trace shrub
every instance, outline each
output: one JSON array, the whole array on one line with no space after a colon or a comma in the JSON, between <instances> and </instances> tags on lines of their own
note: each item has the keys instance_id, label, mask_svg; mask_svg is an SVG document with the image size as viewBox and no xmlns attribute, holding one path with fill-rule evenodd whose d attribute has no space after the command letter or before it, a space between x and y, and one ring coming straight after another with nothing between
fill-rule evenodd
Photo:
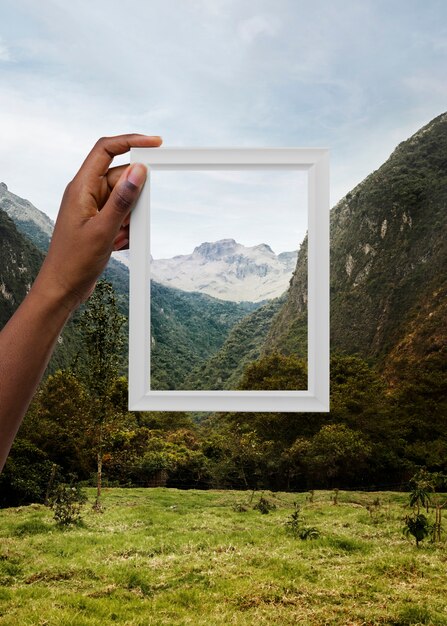
<instances>
[{"instance_id":1,"label":"shrub","mask_svg":"<svg viewBox=\"0 0 447 626\"><path fill-rule=\"evenodd\" d=\"M276 505L272 502L262 496L261 495L260 499L253 507L254 510L258 510L261 514L267 514L271 511L276 509Z\"/></svg>"},{"instance_id":2,"label":"shrub","mask_svg":"<svg viewBox=\"0 0 447 626\"><path fill-rule=\"evenodd\" d=\"M315 527L305 526L303 518L301 516L301 507L296 503L294 503L294 510L285 524L286 526L286 532L296 538L304 540L312 539L316 539L320 537L320 531Z\"/></svg>"},{"instance_id":3,"label":"shrub","mask_svg":"<svg viewBox=\"0 0 447 626\"><path fill-rule=\"evenodd\" d=\"M59 484L55 489L50 499L51 507L54 512L54 518L58 526L63 527L67 527L71 525L78 525L81 521L81 513L83 505L87 500L86 496L79 485L74 486L65 484Z\"/></svg>"},{"instance_id":4,"label":"shrub","mask_svg":"<svg viewBox=\"0 0 447 626\"><path fill-rule=\"evenodd\" d=\"M421 514L414 514L406 517L405 524L403 531L406 536L412 535L415 539L417 548L419 547L419 543L432 533L432 525L424 514L420 513Z\"/></svg>"},{"instance_id":5,"label":"shrub","mask_svg":"<svg viewBox=\"0 0 447 626\"><path fill-rule=\"evenodd\" d=\"M46 489L52 470L52 464L44 452L28 441L17 439L14 444L9 457L0 476L0 507L20 506L32 503L40 503L44 501Z\"/></svg>"}]
</instances>

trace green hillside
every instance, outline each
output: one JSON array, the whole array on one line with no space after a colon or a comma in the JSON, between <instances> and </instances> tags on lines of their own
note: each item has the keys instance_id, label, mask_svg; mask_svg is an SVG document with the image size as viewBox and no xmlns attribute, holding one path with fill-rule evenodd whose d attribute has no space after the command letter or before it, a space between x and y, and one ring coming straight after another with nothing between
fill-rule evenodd
<instances>
[{"instance_id":1,"label":"green hillside","mask_svg":"<svg viewBox=\"0 0 447 626\"><path fill-rule=\"evenodd\" d=\"M273 318L285 300L285 295L270 301L245 317L232 328L225 342L219 350L205 362L195 368L187 378L183 386L184 389L199 389L206 390L235 389L247 364L257 359L260 354Z\"/></svg>"},{"instance_id":2,"label":"green hillside","mask_svg":"<svg viewBox=\"0 0 447 626\"><path fill-rule=\"evenodd\" d=\"M39 270L45 255L30 241L20 233L12 220L4 211L0 209L0 329L4 326L25 297ZM71 320L62 332L53 355L48 366L48 372L54 372L57 368L67 366L72 360L77 349L77 341L76 332Z\"/></svg>"},{"instance_id":3,"label":"green hillside","mask_svg":"<svg viewBox=\"0 0 447 626\"><path fill-rule=\"evenodd\" d=\"M398 349L401 358L403 352L415 358L445 349L447 321L445 304L447 255L447 114L442 114L398 146L387 161L341 200L331 212L331 349L336 351L359 355L385 367L387 357ZM301 336L305 321L306 279L307 255L303 252L299 257L287 300L273 323L266 345L266 350L280 349L287 353L304 349Z\"/></svg>"},{"instance_id":4,"label":"green hillside","mask_svg":"<svg viewBox=\"0 0 447 626\"><path fill-rule=\"evenodd\" d=\"M205 360L222 346L232 326L259 305L252 303L238 303L220 300L204 294L186 292L161 285L153 282L151 286L151 325L152 339L151 358L152 376L151 381L153 389L179 389L192 368Z\"/></svg>"},{"instance_id":5,"label":"green hillside","mask_svg":"<svg viewBox=\"0 0 447 626\"><path fill-rule=\"evenodd\" d=\"M4 211L0 210L0 327L3 327L25 296L36 276L43 260L43 254L25 238L19 233L14 223Z\"/></svg>"}]
</instances>

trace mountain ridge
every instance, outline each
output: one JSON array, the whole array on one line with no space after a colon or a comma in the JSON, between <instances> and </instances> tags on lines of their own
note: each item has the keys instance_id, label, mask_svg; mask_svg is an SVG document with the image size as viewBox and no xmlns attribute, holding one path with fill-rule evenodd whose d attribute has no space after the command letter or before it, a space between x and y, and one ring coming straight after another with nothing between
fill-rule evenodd
<instances>
[{"instance_id":1,"label":"mountain ridge","mask_svg":"<svg viewBox=\"0 0 447 626\"><path fill-rule=\"evenodd\" d=\"M430 318L420 318L416 327L414 323L422 309L431 312L434 294L445 291L447 258L446 234L447 230L447 112L430 122L405 141L399 144L382 166L368 176L341 200L331 211L331 348L336 351L358 355L380 365L391 376L386 360L399 346L401 358L404 345L409 358L411 345L418 345L418 354L428 354L432 349L445 350L446 307L437 306L437 326L427 322ZM286 302L273 321L265 348L266 353L278 349L288 353L302 349L299 334L306 325L305 313L307 297L307 238L301 249Z\"/></svg>"},{"instance_id":2,"label":"mountain ridge","mask_svg":"<svg viewBox=\"0 0 447 626\"><path fill-rule=\"evenodd\" d=\"M234 239L229 238L210 242L204 242L194 248L191 254L174 256L168 259L151 259L151 275L159 283L189 292L197 291L227 301L246 301L259 302L278 297L286 291L294 268L298 252L288 251L276 255L268 244L262 243L252 246L245 246Z\"/></svg>"}]
</instances>

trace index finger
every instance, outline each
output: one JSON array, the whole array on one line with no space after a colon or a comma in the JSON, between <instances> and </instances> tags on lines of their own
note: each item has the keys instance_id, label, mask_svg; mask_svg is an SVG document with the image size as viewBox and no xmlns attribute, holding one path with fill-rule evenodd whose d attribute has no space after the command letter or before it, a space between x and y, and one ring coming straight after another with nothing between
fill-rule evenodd
<instances>
[{"instance_id":1,"label":"index finger","mask_svg":"<svg viewBox=\"0 0 447 626\"><path fill-rule=\"evenodd\" d=\"M79 171L79 174L88 173L97 176L104 176L106 173L114 157L129 151L131 147L157 147L161 145L162 141L161 137L157 136L148 136L140 134L127 134L123 135L106 137L99 139L84 161Z\"/></svg>"}]
</instances>

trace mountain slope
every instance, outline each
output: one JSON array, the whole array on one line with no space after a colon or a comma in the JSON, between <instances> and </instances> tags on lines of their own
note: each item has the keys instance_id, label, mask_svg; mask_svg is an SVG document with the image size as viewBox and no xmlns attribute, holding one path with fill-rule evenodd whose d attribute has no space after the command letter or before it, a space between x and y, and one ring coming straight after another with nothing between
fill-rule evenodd
<instances>
[{"instance_id":1,"label":"mountain slope","mask_svg":"<svg viewBox=\"0 0 447 626\"><path fill-rule=\"evenodd\" d=\"M30 202L10 192L5 183L0 183L0 209L4 210L14 222L18 230L39 249L43 252L47 252L54 228L54 222L44 213L38 209ZM119 306L122 313L127 315L128 310L129 273L127 266L112 257L103 273L102 278L111 282L116 292Z\"/></svg>"},{"instance_id":2,"label":"mountain slope","mask_svg":"<svg viewBox=\"0 0 447 626\"><path fill-rule=\"evenodd\" d=\"M12 220L4 211L0 209L0 329L4 326L25 297L38 272L43 261L44 255L36 246L20 233ZM51 372L60 367L64 367L71 362L76 350L77 339L75 329L70 321L62 333L47 370Z\"/></svg>"},{"instance_id":3,"label":"mountain slope","mask_svg":"<svg viewBox=\"0 0 447 626\"><path fill-rule=\"evenodd\" d=\"M222 301L203 294L185 292L151 282L151 385L153 389L180 389L183 381L194 366L204 361L221 347L233 325L257 306L252 303L239 303Z\"/></svg>"},{"instance_id":4,"label":"mountain slope","mask_svg":"<svg viewBox=\"0 0 447 626\"><path fill-rule=\"evenodd\" d=\"M18 230L34 243L35 246L46 253L53 232L54 224L52 220L44 213L40 211L27 200L23 199L9 191L7 186L3 181L0 185L0 209L6 212L16 225Z\"/></svg>"},{"instance_id":5,"label":"mountain slope","mask_svg":"<svg viewBox=\"0 0 447 626\"><path fill-rule=\"evenodd\" d=\"M205 242L195 248L192 254L176 256L170 259L151 260L151 270L154 280L162 284L190 292L195 291L207 294L223 300L258 302L280 296L287 288L296 262L297 252L286 252L276 255L266 243L248 247L238 243L233 239L223 239L215 242Z\"/></svg>"},{"instance_id":6,"label":"mountain slope","mask_svg":"<svg viewBox=\"0 0 447 626\"><path fill-rule=\"evenodd\" d=\"M4 211L0 210L0 328L4 325L26 295L40 268L43 258L43 254L25 238L18 231L13 221Z\"/></svg>"},{"instance_id":7,"label":"mountain slope","mask_svg":"<svg viewBox=\"0 0 447 626\"><path fill-rule=\"evenodd\" d=\"M223 389L236 389L245 367L258 358L265 340L273 318L285 300L285 294L279 298L270 301L245 317L233 327L221 348L205 362L195 368L187 378L183 385L184 389L218 390Z\"/></svg>"},{"instance_id":8,"label":"mountain slope","mask_svg":"<svg viewBox=\"0 0 447 626\"><path fill-rule=\"evenodd\" d=\"M435 119L406 141L400 144L385 163L338 203L331 213L331 345L333 350L359 355L384 364L385 358L398 346L418 345L418 354L426 354L430 349L444 350L447 324L445 306L436 304L436 300L446 287L445 269L447 265L447 113ZM307 297L306 274L307 256L303 245L285 304L274 321L266 345L266 350L281 349L287 352L301 347L300 333L305 325L305 302Z\"/></svg>"}]
</instances>

